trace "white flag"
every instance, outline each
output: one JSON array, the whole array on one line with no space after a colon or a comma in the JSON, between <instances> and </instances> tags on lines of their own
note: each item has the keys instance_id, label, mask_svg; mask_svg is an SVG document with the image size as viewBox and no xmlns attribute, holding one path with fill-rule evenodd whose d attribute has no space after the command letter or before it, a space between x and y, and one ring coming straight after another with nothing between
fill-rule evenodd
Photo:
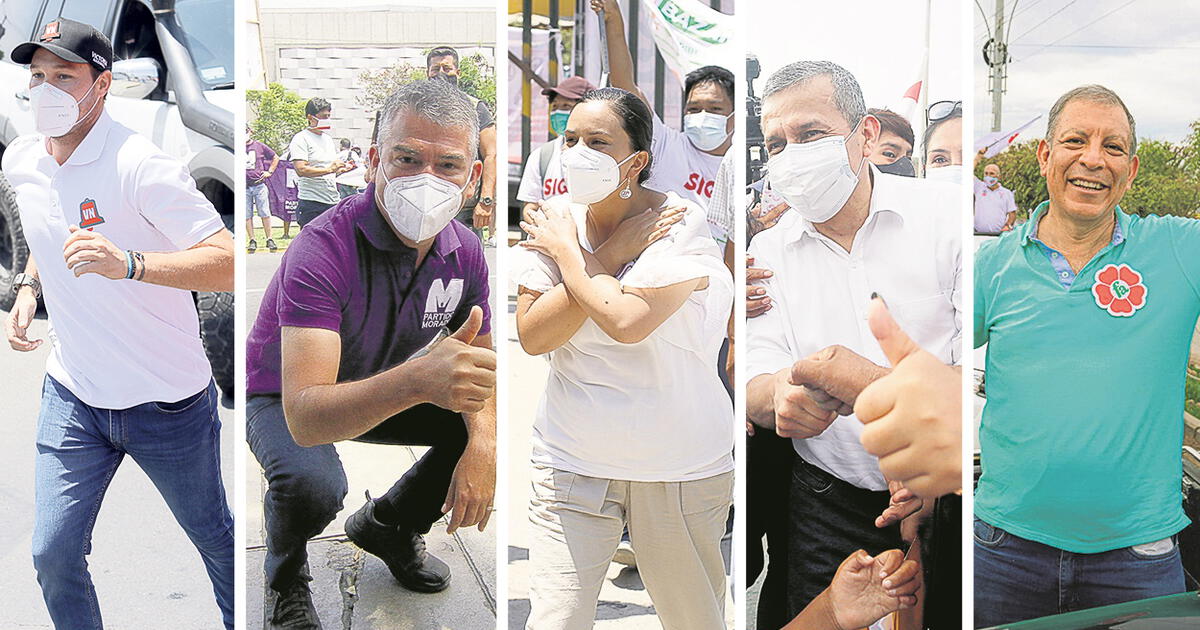
<instances>
[{"instance_id":1,"label":"white flag","mask_svg":"<svg viewBox=\"0 0 1200 630\"><path fill-rule=\"evenodd\" d=\"M642 0L642 4L651 17L653 38L665 62L681 83L687 73L704 66L715 65L732 71L740 56L731 43L734 39L735 26L733 17L717 11L696 0Z\"/></svg>"},{"instance_id":2,"label":"white flag","mask_svg":"<svg viewBox=\"0 0 1200 630\"><path fill-rule=\"evenodd\" d=\"M1010 131L1006 132L992 132L978 139L975 144L975 149L976 153L982 149L987 148L984 157L989 158L994 157L1011 146L1018 136L1022 132L1029 127L1041 117L1040 115Z\"/></svg>"}]
</instances>

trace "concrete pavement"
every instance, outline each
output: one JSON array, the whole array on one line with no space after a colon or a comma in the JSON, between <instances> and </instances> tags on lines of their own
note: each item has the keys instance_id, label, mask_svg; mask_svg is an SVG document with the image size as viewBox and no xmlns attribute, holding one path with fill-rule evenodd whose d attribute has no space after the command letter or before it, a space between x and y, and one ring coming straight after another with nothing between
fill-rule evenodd
<instances>
[{"instance_id":1,"label":"concrete pavement","mask_svg":"<svg viewBox=\"0 0 1200 630\"><path fill-rule=\"evenodd\" d=\"M92 540L93 551L88 559L106 628L113 630L143 630L147 628L206 630L221 627L220 616L202 561L151 482L132 460L127 457L114 476L98 514ZM52 628L30 558L34 511L34 467L36 423L49 343L30 353L14 352L4 343L0 351L0 392L4 412L0 427L0 461L4 461L5 474L0 476L0 504L3 508L0 529L0 628ZM224 397L220 409L223 482L236 521L242 512L233 500L233 415L231 399ZM48 325L43 314L32 326L31 337L45 339Z\"/></svg>"},{"instance_id":2,"label":"concrete pavement","mask_svg":"<svg viewBox=\"0 0 1200 630\"><path fill-rule=\"evenodd\" d=\"M382 495L427 448L380 445L343 442L336 445L350 484L343 511L308 547L314 601L325 629L466 630L490 630L496 625L496 527L490 526L483 534L473 528L446 535L445 518L426 536L428 550L450 564L453 578L450 588L438 594L415 594L398 585L380 559L365 553L345 539L344 520L363 504L366 489L374 496ZM246 450L247 537L246 629L263 629L265 615L263 565L265 555L262 504L265 482L256 459ZM271 254L262 249L246 257L247 293L245 302L247 331L254 322L264 291L283 255ZM485 250L490 269L494 269L495 248Z\"/></svg>"}]
</instances>

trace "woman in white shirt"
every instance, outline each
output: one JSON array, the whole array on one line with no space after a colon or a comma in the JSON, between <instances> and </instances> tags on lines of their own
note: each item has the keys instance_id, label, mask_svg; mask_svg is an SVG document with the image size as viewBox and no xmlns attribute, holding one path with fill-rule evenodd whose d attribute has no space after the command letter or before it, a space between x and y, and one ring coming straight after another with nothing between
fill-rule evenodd
<instances>
[{"instance_id":1,"label":"woman in white shirt","mask_svg":"<svg viewBox=\"0 0 1200 630\"><path fill-rule=\"evenodd\" d=\"M531 354L547 354L551 370L534 425L530 616L526 627L532 630L592 628L599 591L623 530L627 525L641 575L665 630L724 629L725 580L720 545L732 496L734 411L714 368L733 301L733 283L700 207L671 191L664 193L641 187L650 174L653 118L645 103L625 90L606 88L587 93L568 119L561 165L570 193L543 202L523 226L531 236L514 255L518 288L517 325L521 346ZM660 207L683 207L674 224L659 217Z\"/></svg>"}]
</instances>

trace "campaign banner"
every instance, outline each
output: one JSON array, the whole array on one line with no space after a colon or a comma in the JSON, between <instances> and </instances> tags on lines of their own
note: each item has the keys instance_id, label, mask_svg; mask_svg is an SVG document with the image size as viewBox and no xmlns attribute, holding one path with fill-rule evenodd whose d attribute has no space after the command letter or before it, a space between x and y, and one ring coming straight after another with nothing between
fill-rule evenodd
<instances>
[{"instance_id":1,"label":"campaign banner","mask_svg":"<svg viewBox=\"0 0 1200 630\"><path fill-rule=\"evenodd\" d=\"M733 47L735 27L734 17L712 9L698 0L642 0L642 5L651 17L653 37L666 64L681 83L686 74L698 68L709 65L717 65L733 71L741 56L740 52Z\"/></svg>"},{"instance_id":2,"label":"campaign banner","mask_svg":"<svg viewBox=\"0 0 1200 630\"><path fill-rule=\"evenodd\" d=\"M280 160L276 171L266 180L269 196L269 204L272 215L278 218L290 221L296 221L296 210L298 206L298 191L296 183L296 172L290 160Z\"/></svg>"}]
</instances>

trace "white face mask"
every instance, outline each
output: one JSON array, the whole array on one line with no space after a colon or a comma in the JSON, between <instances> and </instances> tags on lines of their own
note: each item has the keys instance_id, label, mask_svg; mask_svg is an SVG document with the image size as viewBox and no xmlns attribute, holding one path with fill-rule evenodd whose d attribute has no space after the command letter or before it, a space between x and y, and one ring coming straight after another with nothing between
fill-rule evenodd
<instances>
[{"instance_id":1,"label":"white face mask","mask_svg":"<svg viewBox=\"0 0 1200 630\"><path fill-rule=\"evenodd\" d=\"M683 131L695 147L703 151L709 151L717 148L729 137L730 133L726 131L728 117L708 112L699 112L683 116Z\"/></svg>"},{"instance_id":2,"label":"white face mask","mask_svg":"<svg viewBox=\"0 0 1200 630\"><path fill-rule=\"evenodd\" d=\"M463 201L461 196L465 186L461 188L452 183L428 173L389 179L384 175L386 183L382 203L391 223L398 233L413 242L422 242L435 236L447 226L461 208Z\"/></svg>"},{"instance_id":3,"label":"white face mask","mask_svg":"<svg viewBox=\"0 0 1200 630\"><path fill-rule=\"evenodd\" d=\"M928 168L925 172L925 178L932 181L943 181L961 185L962 179L962 165L949 165L944 167Z\"/></svg>"},{"instance_id":4,"label":"white face mask","mask_svg":"<svg viewBox=\"0 0 1200 630\"><path fill-rule=\"evenodd\" d=\"M606 198L616 190L621 180L619 166L637 154L636 150L618 164L611 156L586 146L582 141L577 141L575 146L562 150L560 158L560 165L566 180L569 198L573 203L587 204L594 203Z\"/></svg>"},{"instance_id":5,"label":"white face mask","mask_svg":"<svg viewBox=\"0 0 1200 630\"><path fill-rule=\"evenodd\" d=\"M91 113L100 101L96 100L83 117L79 116L79 103L86 99L96 84L95 80L87 92L78 102L67 92L47 82L43 82L29 90L31 107L34 113L36 130L46 136L56 138L63 136L72 130L80 121Z\"/></svg>"},{"instance_id":6,"label":"white face mask","mask_svg":"<svg viewBox=\"0 0 1200 630\"><path fill-rule=\"evenodd\" d=\"M786 200L789 206L812 223L823 223L838 213L850 197L856 187L866 158L862 158L856 171L851 168L846 149L846 139L856 131L852 130L847 136L833 136L802 144L789 143L780 153L770 157L768 161L769 178L772 189Z\"/></svg>"}]
</instances>

